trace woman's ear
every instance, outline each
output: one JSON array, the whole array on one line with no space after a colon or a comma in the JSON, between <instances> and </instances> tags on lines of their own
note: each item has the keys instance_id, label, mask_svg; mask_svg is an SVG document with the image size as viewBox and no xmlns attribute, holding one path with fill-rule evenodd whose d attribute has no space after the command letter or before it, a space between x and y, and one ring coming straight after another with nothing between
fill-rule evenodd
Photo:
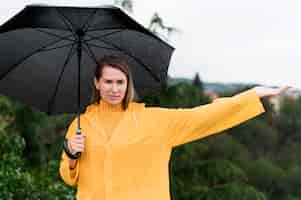
<instances>
[{"instance_id":1,"label":"woman's ear","mask_svg":"<svg viewBox=\"0 0 301 200\"><path fill-rule=\"evenodd\" d=\"M98 89L99 91L99 82L94 76L94 84L97 90Z\"/></svg>"}]
</instances>

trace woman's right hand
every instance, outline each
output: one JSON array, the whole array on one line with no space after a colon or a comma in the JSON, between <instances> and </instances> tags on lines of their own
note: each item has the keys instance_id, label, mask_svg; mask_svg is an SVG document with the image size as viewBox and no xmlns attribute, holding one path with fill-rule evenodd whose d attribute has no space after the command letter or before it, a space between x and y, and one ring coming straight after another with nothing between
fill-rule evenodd
<instances>
[{"instance_id":1,"label":"woman's right hand","mask_svg":"<svg viewBox=\"0 0 301 200\"><path fill-rule=\"evenodd\" d=\"M84 145L85 147L84 143L85 137L83 134L76 134L72 136L71 137L68 142L69 149L71 152L71 153L75 155L78 152L84 152Z\"/></svg>"}]
</instances>

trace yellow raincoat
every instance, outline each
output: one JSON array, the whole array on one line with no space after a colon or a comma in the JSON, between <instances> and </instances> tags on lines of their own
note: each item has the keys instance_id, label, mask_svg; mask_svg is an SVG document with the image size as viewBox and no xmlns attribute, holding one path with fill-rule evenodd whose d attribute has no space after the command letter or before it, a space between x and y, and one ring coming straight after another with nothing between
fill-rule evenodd
<instances>
[{"instance_id":1,"label":"yellow raincoat","mask_svg":"<svg viewBox=\"0 0 301 200\"><path fill-rule=\"evenodd\" d=\"M140 103L131 103L126 111L122 111L121 106L114 106L107 104L103 101L99 104L91 104L81 116L81 123L82 131L85 136L85 150L78 161L75 169L70 170L68 159L63 151L60 166L60 175L65 182L70 185L77 185L77 192L76 197L80 200L170 200L169 185L169 170L168 166L172 148L179 145L199 139L203 138L234 126L240 123L256 116L264 111L262 103L253 88L241 93L232 97L221 98L209 104L200 106L190 109L168 109L156 107L146 107ZM67 138L76 133L77 123L76 118L69 127L65 138Z\"/></svg>"}]
</instances>

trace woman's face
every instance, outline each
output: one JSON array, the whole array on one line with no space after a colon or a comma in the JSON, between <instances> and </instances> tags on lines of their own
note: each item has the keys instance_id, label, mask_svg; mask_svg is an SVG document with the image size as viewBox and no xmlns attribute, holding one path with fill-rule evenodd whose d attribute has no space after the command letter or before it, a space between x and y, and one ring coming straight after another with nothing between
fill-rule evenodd
<instances>
[{"instance_id":1,"label":"woman's face","mask_svg":"<svg viewBox=\"0 0 301 200\"><path fill-rule=\"evenodd\" d=\"M127 78L125 74L121 71L108 65L105 65L102 72L102 76L101 76L98 81L95 77L94 79L95 87L99 90L102 101L103 100L108 103L113 104L117 104L121 103L125 96L127 88Z\"/></svg>"}]
</instances>

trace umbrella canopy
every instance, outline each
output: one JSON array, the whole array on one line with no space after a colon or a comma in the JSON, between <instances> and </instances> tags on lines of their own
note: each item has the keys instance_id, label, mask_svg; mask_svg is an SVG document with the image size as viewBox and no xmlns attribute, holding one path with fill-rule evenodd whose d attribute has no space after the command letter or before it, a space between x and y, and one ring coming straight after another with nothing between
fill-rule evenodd
<instances>
[{"instance_id":1,"label":"umbrella canopy","mask_svg":"<svg viewBox=\"0 0 301 200\"><path fill-rule=\"evenodd\" d=\"M0 93L20 100L40 110L49 114L70 113L83 111L90 102L93 85L93 77L97 60L106 55L112 55L125 57L130 66L134 81L135 88L139 96L147 95L156 91L166 84L167 74L170 59L174 48L146 29L117 7L107 6L94 8L68 7L44 6L32 5L27 7L0 27Z\"/></svg>"}]
</instances>

